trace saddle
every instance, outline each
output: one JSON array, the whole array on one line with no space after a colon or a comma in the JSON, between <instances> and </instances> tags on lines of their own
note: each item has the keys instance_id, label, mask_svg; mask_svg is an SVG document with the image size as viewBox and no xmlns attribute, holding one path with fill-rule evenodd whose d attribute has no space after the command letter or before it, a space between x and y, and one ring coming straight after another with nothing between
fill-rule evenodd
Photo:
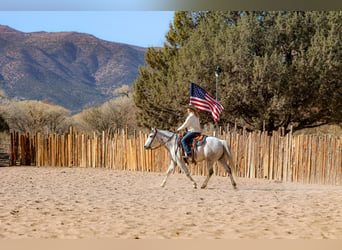
<instances>
[{"instance_id":1,"label":"saddle","mask_svg":"<svg viewBox=\"0 0 342 250\"><path fill-rule=\"evenodd\" d=\"M180 135L177 140L177 146L176 151L178 147L181 149L181 157L183 157L186 163L188 163L187 159L192 163L197 164L197 162L195 160L195 154L197 147L202 145L205 143L207 136L202 134L200 134L193 138L193 139L188 145L190 146L192 153L192 154L191 158L185 156L185 151L181 142L182 138L187 134L185 132L181 134Z\"/></svg>"}]
</instances>

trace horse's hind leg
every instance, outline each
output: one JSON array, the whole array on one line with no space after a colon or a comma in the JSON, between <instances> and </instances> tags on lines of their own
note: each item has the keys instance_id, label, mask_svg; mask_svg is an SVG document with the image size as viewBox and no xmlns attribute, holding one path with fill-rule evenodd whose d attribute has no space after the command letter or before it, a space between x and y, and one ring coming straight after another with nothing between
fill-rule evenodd
<instances>
[{"instance_id":1,"label":"horse's hind leg","mask_svg":"<svg viewBox=\"0 0 342 250\"><path fill-rule=\"evenodd\" d=\"M209 180L213 174L214 173L213 168L213 163L208 161L207 160L206 165L208 172L207 176L201 187L202 189L206 188L207 185Z\"/></svg>"},{"instance_id":2,"label":"horse's hind leg","mask_svg":"<svg viewBox=\"0 0 342 250\"><path fill-rule=\"evenodd\" d=\"M234 189L238 188L236 187L237 185L234 179L233 173L231 168L226 162L224 159L221 159L220 161L222 165L226 170L230 177L231 183L233 185Z\"/></svg>"}]
</instances>

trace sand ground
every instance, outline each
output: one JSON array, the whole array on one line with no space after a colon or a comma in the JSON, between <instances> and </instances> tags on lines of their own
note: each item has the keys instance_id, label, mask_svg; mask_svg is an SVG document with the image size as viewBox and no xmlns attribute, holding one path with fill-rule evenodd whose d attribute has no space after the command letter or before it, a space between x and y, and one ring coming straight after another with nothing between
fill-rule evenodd
<instances>
[{"instance_id":1,"label":"sand ground","mask_svg":"<svg viewBox=\"0 0 342 250\"><path fill-rule=\"evenodd\" d=\"M165 188L160 188L164 173L155 173L119 171L107 169L32 167L1 167L0 172L0 239L342 239L342 186L283 183L266 180L237 178L238 190L233 190L229 178L213 176L209 182L207 189L193 189L191 184L184 174L171 174ZM193 176L199 187L204 180L204 176Z\"/></svg>"}]
</instances>

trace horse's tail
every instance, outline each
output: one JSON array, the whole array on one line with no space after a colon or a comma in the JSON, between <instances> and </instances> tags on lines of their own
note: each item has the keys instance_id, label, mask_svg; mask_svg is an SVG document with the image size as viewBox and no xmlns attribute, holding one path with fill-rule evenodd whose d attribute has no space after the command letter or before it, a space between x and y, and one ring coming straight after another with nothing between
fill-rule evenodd
<instances>
[{"instance_id":1,"label":"horse's tail","mask_svg":"<svg viewBox=\"0 0 342 250\"><path fill-rule=\"evenodd\" d=\"M224 153L225 156L228 161L230 166L233 171L234 173L236 169L236 165L228 145L227 141L223 140L221 141L223 141Z\"/></svg>"}]
</instances>

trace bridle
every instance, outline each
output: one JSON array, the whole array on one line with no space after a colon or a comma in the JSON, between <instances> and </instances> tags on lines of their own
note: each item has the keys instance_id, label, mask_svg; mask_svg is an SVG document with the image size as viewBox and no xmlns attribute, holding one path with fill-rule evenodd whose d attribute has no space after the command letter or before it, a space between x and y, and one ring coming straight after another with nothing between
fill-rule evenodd
<instances>
[{"instance_id":1,"label":"bridle","mask_svg":"<svg viewBox=\"0 0 342 250\"><path fill-rule=\"evenodd\" d=\"M149 149L153 150L157 149L163 146L169 142L173 137L175 134L174 134L165 141L159 145L153 148L152 147ZM150 145L151 145L155 138L158 132L156 128L155 131L155 132L152 139L151 140Z\"/></svg>"}]
</instances>

